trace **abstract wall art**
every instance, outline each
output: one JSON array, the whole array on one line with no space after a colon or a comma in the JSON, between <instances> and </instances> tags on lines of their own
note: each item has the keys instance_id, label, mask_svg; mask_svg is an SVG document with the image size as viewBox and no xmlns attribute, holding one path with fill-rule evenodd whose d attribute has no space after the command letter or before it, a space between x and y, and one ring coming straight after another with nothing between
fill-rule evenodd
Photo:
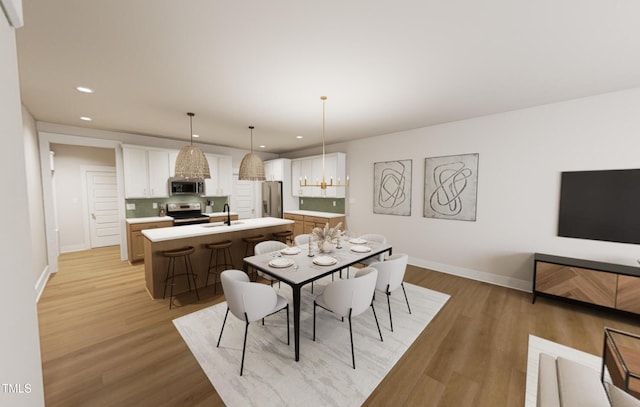
<instances>
[{"instance_id":1,"label":"abstract wall art","mask_svg":"<svg viewBox=\"0 0 640 407\"><path fill-rule=\"evenodd\" d=\"M424 217L446 219L472 221L476 220L478 169L479 154L470 154L425 158Z\"/></svg>"},{"instance_id":2,"label":"abstract wall art","mask_svg":"<svg viewBox=\"0 0 640 407\"><path fill-rule=\"evenodd\" d=\"M404 160L381 162L374 163L374 193L373 212L376 214L386 214L404 216L411 216L411 192L412 170L412 159Z\"/></svg>"}]
</instances>

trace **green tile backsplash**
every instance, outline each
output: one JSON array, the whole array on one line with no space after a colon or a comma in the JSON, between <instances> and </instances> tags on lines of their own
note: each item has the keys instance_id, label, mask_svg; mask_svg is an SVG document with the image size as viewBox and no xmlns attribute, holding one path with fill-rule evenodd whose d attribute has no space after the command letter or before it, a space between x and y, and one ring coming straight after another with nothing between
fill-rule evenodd
<instances>
[{"instance_id":1,"label":"green tile backsplash","mask_svg":"<svg viewBox=\"0 0 640 407\"><path fill-rule=\"evenodd\" d=\"M316 211L334 213L345 214L345 198L321 198L299 197L299 210L305 210Z\"/></svg>"},{"instance_id":2,"label":"green tile backsplash","mask_svg":"<svg viewBox=\"0 0 640 407\"><path fill-rule=\"evenodd\" d=\"M159 216L160 206L170 203L193 203L200 202L202 206L202 211L205 212L205 207L210 200L213 203L212 212L222 212L224 204L227 202L227 197L214 197L186 196L173 196L175 197L163 198L133 199L126 199L124 204L135 204L135 210L126 210L126 218L133 218ZM158 207L153 209L153 203L156 203Z\"/></svg>"}]
</instances>

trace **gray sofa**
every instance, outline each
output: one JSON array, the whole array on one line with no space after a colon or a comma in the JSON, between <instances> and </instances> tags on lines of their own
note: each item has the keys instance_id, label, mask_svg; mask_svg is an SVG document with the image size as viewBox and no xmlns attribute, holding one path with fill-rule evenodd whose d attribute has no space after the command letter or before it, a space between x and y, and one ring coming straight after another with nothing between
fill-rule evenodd
<instances>
[{"instance_id":1,"label":"gray sofa","mask_svg":"<svg viewBox=\"0 0 640 407\"><path fill-rule=\"evenodd\" d=\"M600 377L600 372L592 369L574 361L561 357L554 357L544 353L540 353L539 358L537 401L537 407L640 407L640 401L632 396L612 385L603 386Z\"/></svg>"}]
</instances>

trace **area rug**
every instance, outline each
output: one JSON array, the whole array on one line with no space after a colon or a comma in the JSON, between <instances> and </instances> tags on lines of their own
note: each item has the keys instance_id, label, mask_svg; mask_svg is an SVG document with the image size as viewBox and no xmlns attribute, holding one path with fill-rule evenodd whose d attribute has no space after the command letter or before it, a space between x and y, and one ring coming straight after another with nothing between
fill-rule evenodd
<instances>
[{"instance_id":1,"label":"area rug","mask_svg":"<svg viewBox=\"0 0 640 407\"><path fill-rule=\"evenodd\" d=\"M405 283L412 314L408 313L401 288L391 295L394 332L390 331L389 316L385 295L378 293L374 303L384 341L380 340L371 309L353 319L356 370L352 368L348 322L322 309L317 310L316 342L312 342L313 322L313 297L308 286L303 288L301 310L300 359L297 363L294 358L293 329L293 313L291 309L291 345L287 345L285 311L266 317L264 326L259 322L250 324L247 343L243 376L239 376L245 323L229 314L219 349L216 345L226 310L226 301L174 320L174 324L225 404L229 406L281 406L285 405L314 406L358 406L362 404L447 301L449 295ZM281 296L291 299L291 289L282 283L280 287L273 285ZM314 283L315 296L331 281L330 277Z\"/></svg>"},{"instance_id":2,"label":"area rug","mask_svg":"<svg viewBox=\"0 0 640 407\"><path fill-rule=\"evenodd\" d=\"M600 357L563 345L533 335L529 335L528 346L527 372L526 381L525 407L536 407L537 395L539 353L545 353L555 357L561 356L565 358L573 360L594 370L600 373L602 360Z\"/></svg>"}]
</instances>

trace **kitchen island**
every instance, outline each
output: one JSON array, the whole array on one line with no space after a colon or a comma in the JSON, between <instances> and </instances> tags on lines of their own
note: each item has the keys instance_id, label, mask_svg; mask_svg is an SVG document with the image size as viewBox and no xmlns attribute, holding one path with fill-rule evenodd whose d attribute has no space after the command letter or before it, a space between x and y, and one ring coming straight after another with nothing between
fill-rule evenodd
<instances>
[{"instance_id":1,"label":"kitchen island","mask_svg":"<svg viewBox=\"0 0 640 407\"><path fill-rule=\"evenodd\" d=\"M245 255L245 245L242 238L261 234L265 236L265 240L273 240L272 233L282 231L292 230L294 221L284 219L267 217L232 221L230 225L226 225L221 222L216 222L192 225L151 229L141 231L144 238L145 280L147 289L153 299L161 299L164 291L164 281L167 271L168 259L161 255L163 251L183 248L189 246L193 246L196 252L190 256L194 272L197 276L197 288L202 288L206 279L210 254L210 250L206 248L206 244L229 240L233 243L230 249L234 268L241 269ZM176 278L173 295L188 291L187 279L183 278ZM182 269L183 264L180 260L177 264L176 274ZM209 279L209 285L214 281L212 275Z\"/></svg>"}]
</instances>

